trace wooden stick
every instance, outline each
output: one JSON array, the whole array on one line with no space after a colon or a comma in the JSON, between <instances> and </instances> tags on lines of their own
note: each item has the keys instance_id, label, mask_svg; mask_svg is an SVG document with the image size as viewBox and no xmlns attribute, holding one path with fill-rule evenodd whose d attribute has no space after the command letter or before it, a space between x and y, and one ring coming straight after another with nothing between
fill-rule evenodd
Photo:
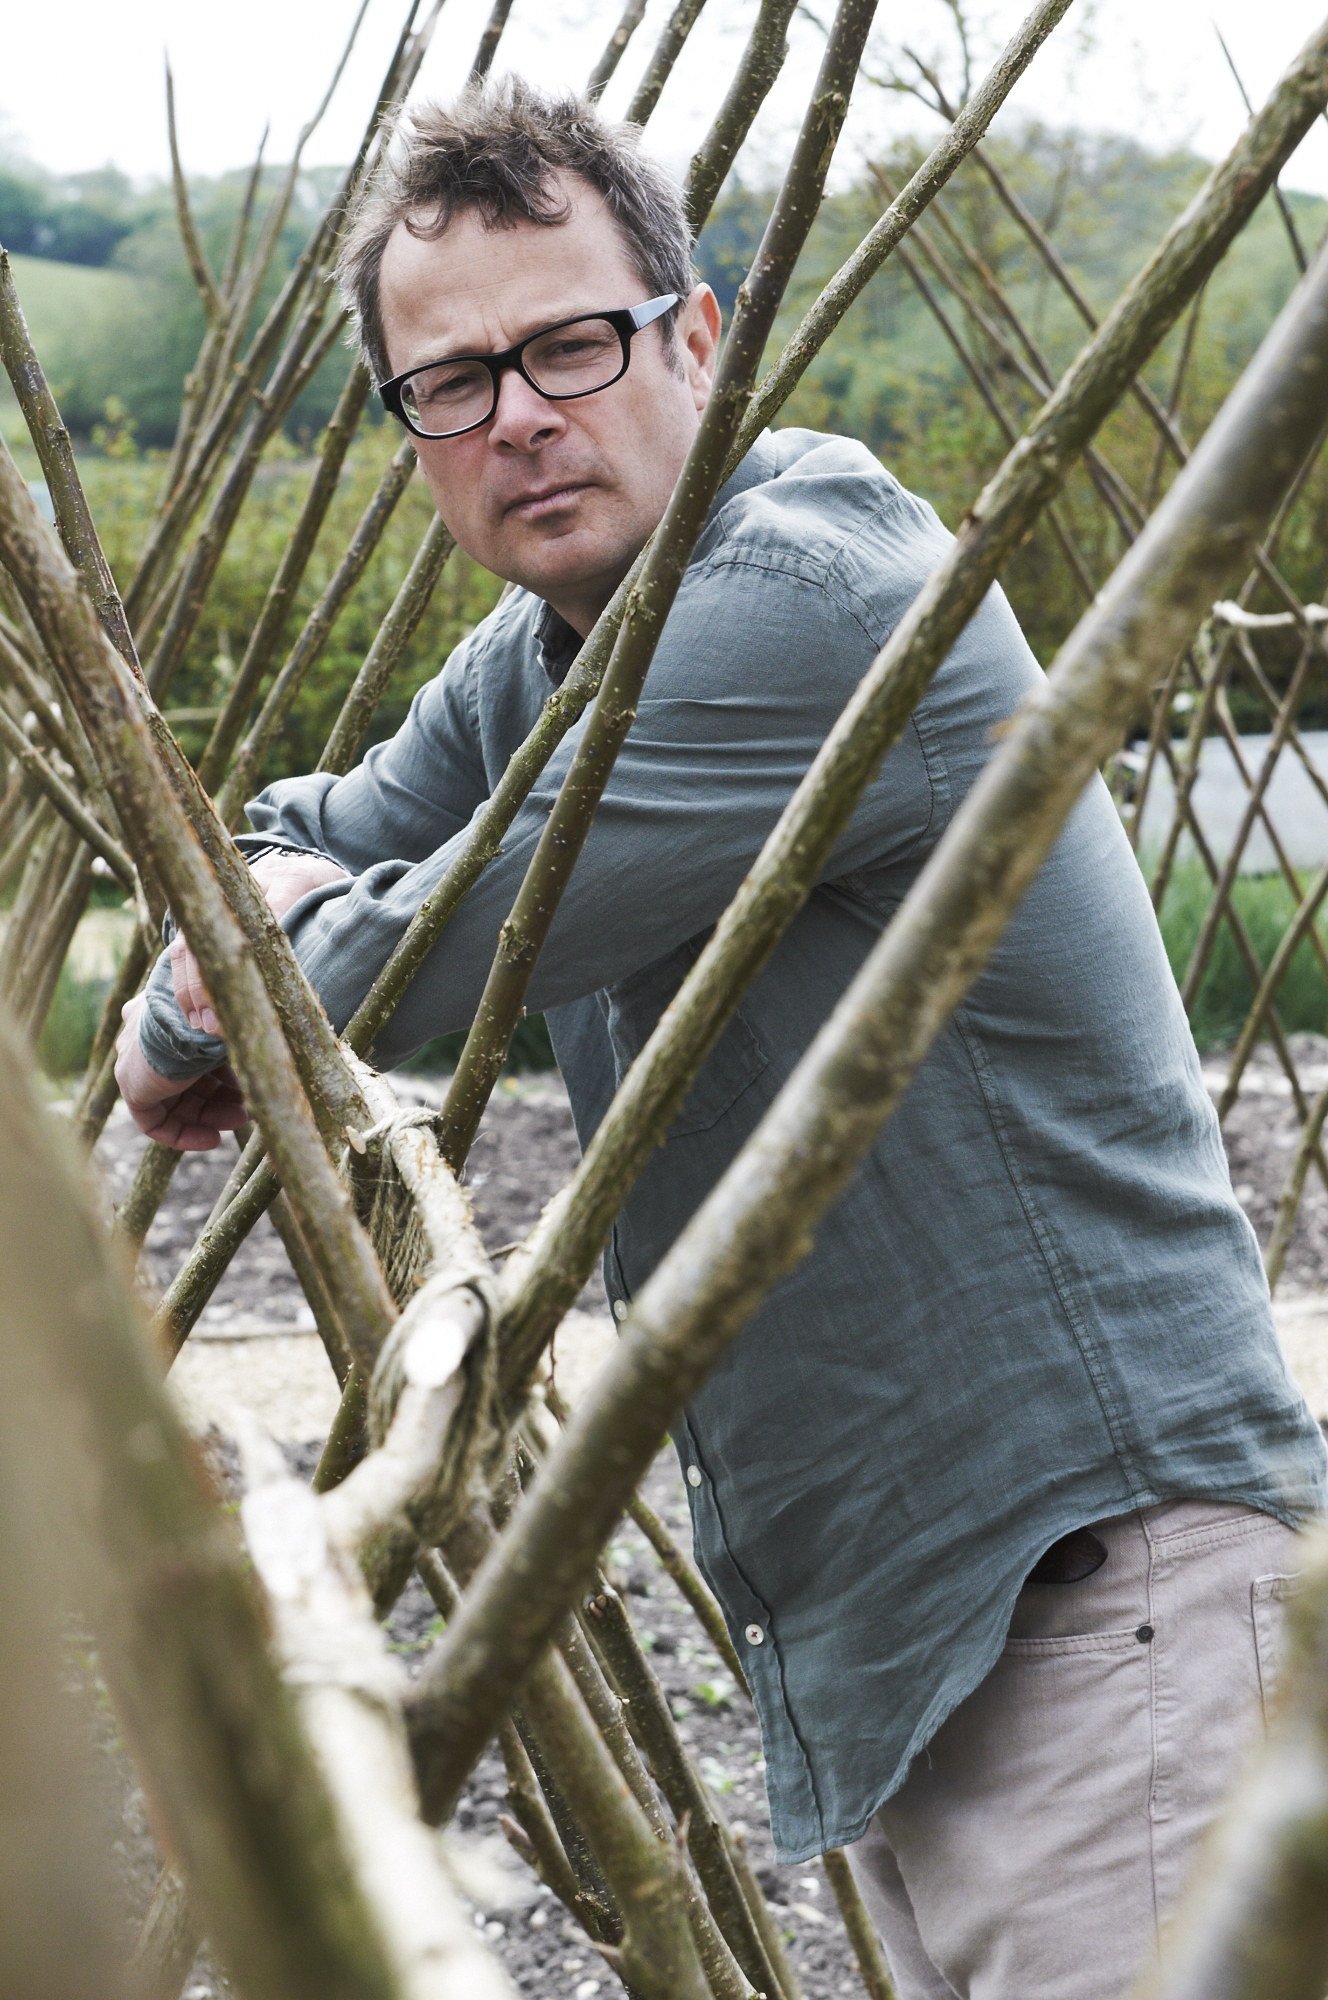
<instances>
[{"instance_id":1,"label":"wooden stick","mask_svg":"<svg viewBox=\"0 0 1328 2000\"><path fill-rule=\"evenodd\" d=\"M871 2000L896 2000L896 1992L879 1938L864 1905L846 1855L841 1848L827 1850L822 1860L848 1934L865 1988Z\"/></svg>"},{"instance_id":2,"label":"wooden stick","mask_svg":"<svg viewBox=\"0 0 1328 2000\"><path fill-rule=\"evenodd\" d=\"M628 122L644 126L654 111L664 87L706 0L676 0L675 6L657 44L626 113Z\"/></svg>"},{"instance_id":3,"label":"wooden stick","mask_svg":"<svg viewBox=\"0 0 1328 2000\"><path fill-rule=\"evenodd\" d=\"M492 8L481 37L470 72L470 81L478 81L487 76L491 68L514 0L493 0Z\"/></svg>"},{"instance_id":4,"label":"wooden stick","mask_svg":"<svg viewBox=\"0 0 1328 2000\"><path fill-rule=\"evenodd\" d=\"M0 1319L9 1408L29 1429L33 1488L77 1566L77 1595L156 1818L181 1858L209 1932L237 1980L254 2000L405 1999L388 1961L296 1708L268 1653L262 1615L240 1544L209 1495L87 1204L72 1150L66 1153L30 1085L31 1060L8 1026L0 1025L0 1279L7 1297Z\"/></svg>"},{"instance_id":5,"label":"wooden stick","mask_svg":"<svg viewBox=\"0 0 1328 2000\"><path fill-rule=\"evenodd\" d=\"M275 735L282 728L307 675L320 656L341 613L360 580L416 468L416 451L409 438L404 439L380 477L379 483L333 575L309 615L263 705L262 711L246 735L217 801L219 814L230 827L239 822L246 796Z\"/></svg>"},{"instance_id":6,"label":"wooden stick","mask_svg":"<svg viewBox=\"0 0 1328 2000\"><path fill-rule=\"evenodd\" d=\"M798 0L762 0L753 29L723 102L700 148L691 160L684 192L685 209L694 237L698 236L759 110L781 70L787 54L787 31Z\"/></svg>"},{"instance_id":7,"label":"wooden stick","mask_svg":"<svg viewBox=\"0 0 1328 2000\"><path fill-rule=\"evenodd\" d=\"M337 487L345 458L366 403L371 385L368 369L358 363L347 379L320 445L318 465L261 611L198 768L201 785L215 793L248 717L249 709L274 658L286 620Z\"/></svg>"},{"instance_id":8,"label":"wooden stick","mask_svg":"<svg viewBox=\"0 0 1328 2000\"><path fill-rule=\"evenodd\" d=\"M123 847L107 831L12 720L4 706L0 703L0 741L25 772L40 788L62 816L94 851L102 857L130 896L136 895L138 885L132 862Z\"/></svg>"},{"instance_id":9,"label":"wooden stick","mask_svg":"<svg viewBox=\"0 0 1328 2000\"><path fill-rule=\"evenodd\" d=\"M125 684L126 673L77 587L76 574L49 535L8 452L0 447L0 555L24 597L114 788L121 823L142 861L168 888L175 913L187 930L227 1030L230 1054L325 1277L340 1299L349 1338L370 1367L395 1313L374 1254L354 1217L347 1194L332 1168L272 1000L240 924L220 893L212 866L175 791L164 785L147 718ZM258 894L244 869L247 891Z\"/></svg>"},{"instance_id":10,"label":"wooden stick","mask_svg":"<svg viewBox=\"0 0 1328 2000\"><path fill-rule=\"evenodd\" d=\"M615 71L628 44L645 13L646 0L627 0L623 14L591 72L586 85L586 94L593 101L597 102Z\"/></svg>"},{"instance_id":11,"label":"wooden stick","mask_svg":"<svg viewBox=\"0 0 1328 2000\"><path fill-rule=\"evenodd\" d=\"M180 157L176 121L173 76L168 57L165 68L168 135L178 227L187 262L202 304L209 328L222 316L223 302L198 236Z\"/></svg>"}]
</instances>

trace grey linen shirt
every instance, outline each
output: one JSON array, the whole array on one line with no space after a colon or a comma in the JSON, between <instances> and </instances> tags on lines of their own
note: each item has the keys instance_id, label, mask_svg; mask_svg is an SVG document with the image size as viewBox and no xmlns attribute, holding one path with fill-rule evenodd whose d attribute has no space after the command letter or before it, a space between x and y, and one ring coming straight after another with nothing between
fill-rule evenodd
<instances>
[{"instance_id":1,"label":"grey linen shirt","mask_svg":"<svg viewBox=\"0 0 1328 2000\"><path fill-rule=\"evenodd\" d=\"M796 1269L777 1286L675 1428L700 1564L721 1603L760 1710L777 1851L789 1863L857 1838L931 1736L998 1659L1020 1583L1046 1546L1073 1527L1175 1497L1240 1501L1294 1523L1323 1507L1325 1447L1280 1355L1255 1238L1233 1196L1218 1130L1143 883L1105 787L1093 782L984 971ZM718 499L665 629L634 724L537 968L528 999L546 1014L583 1145L863 673L950 542L937 517L856 443L792 429L763 437ZM889 754L809 898L743 1002L620 1214L605 1260L610 1298L629 1302L764 1113L896 909L1039 671L1001 591L992 589ZM337 1024L345 1023L575 652L574 635L541 602L517 591L479 626L417 697L402 729L349 774L277 782L248 811L258 832L328 853L354 878L309 894L284 919L302 964ZM379 1041L387 1065L471 1019L497 939L578 739L573 729ZM192 1075L220 1059L222 1045L185 1027L159 966L144 1016L143 1051L164 1074Z\"/></svg>"}]
</instances>

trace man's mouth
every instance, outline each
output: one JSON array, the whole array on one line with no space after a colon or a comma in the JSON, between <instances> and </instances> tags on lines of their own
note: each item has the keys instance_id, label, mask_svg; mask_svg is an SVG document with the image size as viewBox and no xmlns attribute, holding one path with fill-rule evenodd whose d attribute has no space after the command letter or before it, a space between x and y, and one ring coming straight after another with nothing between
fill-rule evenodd
<instances>
[{"instance_id":1,"label":"man's mouth","mask_svg":"<svg viewBox=\"0 0 1328 2000\"><path fill-rule=\"evenodd\" d=\"M581 494L588 490L588 484L583 482L561 484L520 496L508 503L504 511L507 515L529 520L536 520L572 505Z\"/></svg>"}]
</instances>

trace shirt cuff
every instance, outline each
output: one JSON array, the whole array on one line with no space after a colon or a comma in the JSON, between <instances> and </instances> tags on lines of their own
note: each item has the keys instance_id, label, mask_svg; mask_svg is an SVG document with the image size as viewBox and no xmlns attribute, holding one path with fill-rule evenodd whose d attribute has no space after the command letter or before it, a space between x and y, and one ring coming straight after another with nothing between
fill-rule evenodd
<instances>
[{"instance_id":1,"label":"shirt cuff","mask_svg":"<svg viewBox=\"0 0 1328 2000\"><path fill-rule=\"evenodd\" d=\"M158 960L145 989L145 1005L140 1017L139 1036L140 1051L152 1069L166 1080L187 1082L216 1068L227 1060L224 1039L190 1028L175 998L168 951ZM279 836L243 835L236 836L236 845L249 865L272 851L330 859L323 851ZM163 940L169 947L178 929L169 910L163 922Z\"/></svg>"},{"instance_id":2,"label":"shirt cuff","mask_svg":"<svg viewBox=\"0 0 1328 2000\"><path fill-rule=\"evenodd\" d=\"M145 1004L139 1019L139 1047L147 1063L161 1077L183 1083L215 1069L227 1060L224 1040L190 1028L175 999L169 954L160 956L145 989Z\"/></svg>"}]
</instances>

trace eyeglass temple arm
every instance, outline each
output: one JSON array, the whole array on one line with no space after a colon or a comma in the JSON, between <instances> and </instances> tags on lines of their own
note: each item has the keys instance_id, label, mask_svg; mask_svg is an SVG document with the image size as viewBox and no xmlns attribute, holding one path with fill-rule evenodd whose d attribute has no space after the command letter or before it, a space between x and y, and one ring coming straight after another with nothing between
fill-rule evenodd
<instances>
[{"instance_id":1,"label":"eyeglass temple arm","mask_svg":"<svg viewBox=\"0 0 1328 2000\"><path fill-rule=\"evenodd\" d=\"M675 305L680 302L680 295L671 293L657 297L638 306L627 309L634 328L639 330L661 317Z\"/></svg>"}]
</instances>

